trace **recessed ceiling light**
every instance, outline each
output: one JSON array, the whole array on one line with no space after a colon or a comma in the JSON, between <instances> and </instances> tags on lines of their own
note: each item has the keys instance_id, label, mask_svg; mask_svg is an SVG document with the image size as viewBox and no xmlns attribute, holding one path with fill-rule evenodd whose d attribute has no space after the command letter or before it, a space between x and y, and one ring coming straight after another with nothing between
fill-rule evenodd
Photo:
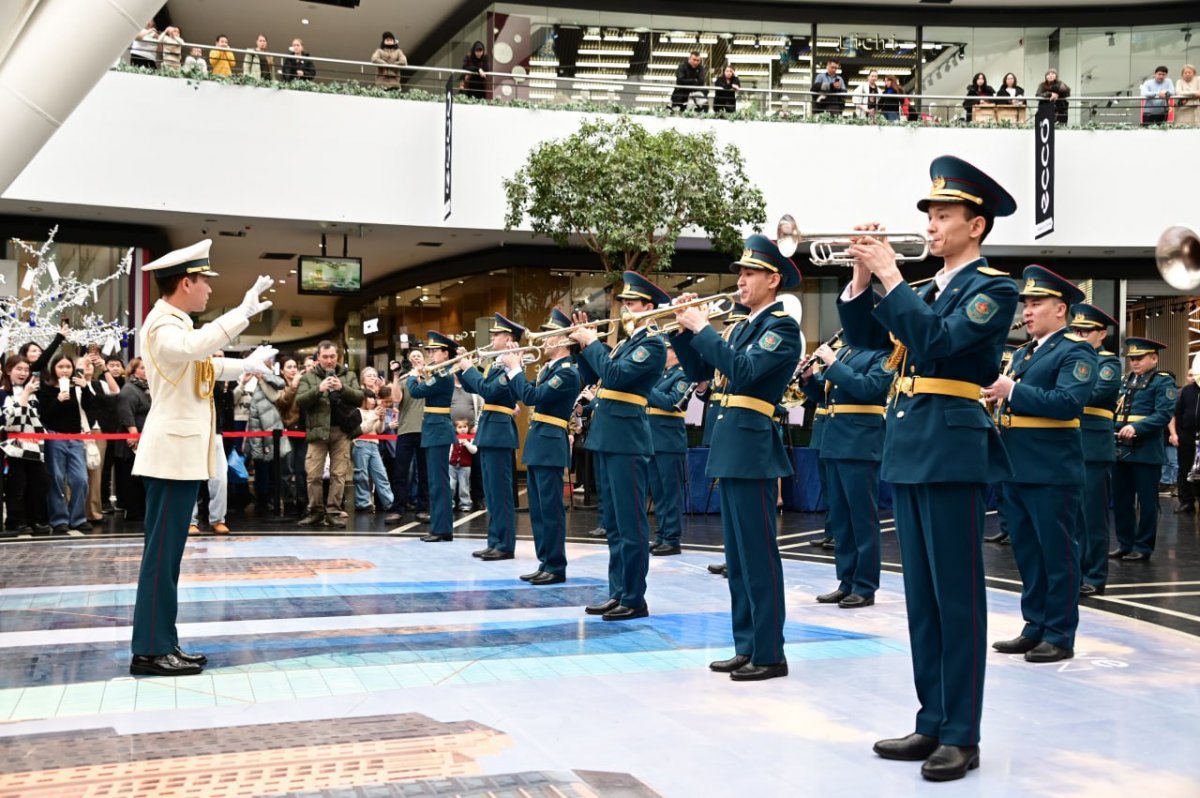
<instances>
[{"instance_id":1,"label":"recessed ceiling light","mask_svg":"<svg viewBox=\"0 0 1200 798\"><path fill-rule=\"evenodd\" d=\"M305 25L309 25L309 21L307 18L303 18L302 20L301 18L301 24Z\"/></svg>"},{"instance_id":2,"label":"recessed ceiling light","mask_svg":"<svg viewBox=\"0 0 1200 798\"><path fill-rule=\"evenodd\" d=\"M39 206L27 206L27 210L31 212L40 212L44 209Z\"/></svg>"},{"instance_id":3,"label":"recessed ceiling light","mask_svg":"<svg viewBox=\"0 0 1200 798\"><path fill-rule=\"evenodd\" d=\"M289 274L296 274L298 270L294 269L290 269L292 270L289 270Z\"/></svg>"}]
</instances>

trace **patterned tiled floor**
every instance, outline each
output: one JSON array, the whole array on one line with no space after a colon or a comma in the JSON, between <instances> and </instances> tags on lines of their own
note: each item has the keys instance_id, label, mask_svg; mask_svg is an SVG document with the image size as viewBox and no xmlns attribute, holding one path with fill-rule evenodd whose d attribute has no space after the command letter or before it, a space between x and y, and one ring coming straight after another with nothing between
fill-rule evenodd
<instances>
[{"instance_id":1,"label":"patterned tiled floor","mask_svg":"<svg viewBox=\"0 0 1200 798\"><path fill-rule=\"evenodd\" d=\"M212 662L202 675L177 679L134 679L127 676L129 623L139 547L116 541L69 540L4 546L0 574L0 796L140 795L271 796L545 795L665 796L841 794L912 794L926 790L916 766L880 760L869 751L874 738L911 731L914 706L900 577L887 573L875 607L852 613L812 602L832 581L831 565L786 561L788 679L741 685L706 670L707 661L731 654L726 582L704 572L711 554L652 559L647 619L614 625L582 614L581 605L602 597L608 553L602 546L571 546L570 581L543 589L516 580L531 567L529 542L520 542L517 560L485 564L469 557L477 540L432 546L406 539L261 536L193 540L185 560L180 619L186 647L207 652ZM1200 764L1193 737L1200 720L1200 640L1176 631L1085 608L1075 660L1043 667L995 654L989 662L982 769L964 781L937 788L946 795L1124 795L1135 789L1158 796L1200 796ZM991 639L1011 636L1021 627L1015 594L991 591Z\"/></svg>"}]
</instances>

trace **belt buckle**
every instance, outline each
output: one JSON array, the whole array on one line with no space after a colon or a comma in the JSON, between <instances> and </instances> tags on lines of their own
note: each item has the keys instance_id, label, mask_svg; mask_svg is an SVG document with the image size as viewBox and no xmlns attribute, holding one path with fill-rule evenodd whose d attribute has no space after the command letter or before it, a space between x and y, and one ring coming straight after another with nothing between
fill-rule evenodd
<instances>
[{"instance_id":1,"label":"belt buckle","mask_svg":"<svg viewBox=\"0 0 1200 798\"><path fill-rule=\"evenodd\" d=\"M1012 428L1012 414L1004 414L1000 416L1000 426L1004 428Z\"/></svg>"},{"instance_id":2,"label":"belt buckle","mask_svg":"<svg viewBox=\"0 0 1200 798\"><path fill-rule=\"evenodd\" d=\"M906 395L911 398L914 390L916 377L906 376L900 378L898 385L898 392Z\"/></svg>"},{"instance_id":3,"label":"belt buckle","mask_svg":"<svg viewBox=\"0 0 1200 798\"><path fill-rule=\"evenodd\" d=\"M832 418L832 417L836 416L836 404L831 403L828 407L828 416Z\"/></svg>"}]
</instances>

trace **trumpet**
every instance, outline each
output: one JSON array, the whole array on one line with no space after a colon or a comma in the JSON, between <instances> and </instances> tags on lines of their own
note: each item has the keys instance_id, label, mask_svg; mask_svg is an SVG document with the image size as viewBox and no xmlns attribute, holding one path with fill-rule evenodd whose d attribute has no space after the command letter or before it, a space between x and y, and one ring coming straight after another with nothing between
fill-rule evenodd
<instances>
[{"instance_id":1,"label":"trumpet","mask_svg":"<svg viewBox=\"0 0 1200 798\"><path fill-rule=\"evenodd\" d=\"M526 339L532 342L541 341L553 337L566 336L573 332L583 329L595 328L598 335L606 335L610 332L607 328L620 323L621 319L601 319L578 324L563 328L536 332L526 333ZM606 328L602 334L600 328Z\"/></svg>"},{"instance_id":2,"label":"trumpet","mask_svg":"<svg viewBox=\"0 0 1200 798\"><path fill-rule=\"evenodd\" d=\"M1181 226L1172 226L1163 232L1157 243L1155 251L1156 266L1164 281L1178 290L1190 291L1200 286L1200 236L1189 228Z\"/></svg>"},{"instance_id":3,"label":"trumpet","mask_svg":"<svg viewBox=\"0 0 1200 798\"><path fill-rule=\"evenodd\" d=\"M544 347L532 344L528 345L501 350L490 350L486 349L478 350L477 355L481 360L497 358L506 354L523 354L521 359L523 367L529 365L535 362L541 358L544 352Z\"/></svg>"},{"instance_id":4,"label":"trumpet","mask_svg":"<svg viewBox=\"0 0 1200 798\"><path fill-rule=\"evenodd\" d=\"M644 322L650 321L669 316L674 316L677 312L688 308L712 305L708 312L708 318L713 319L729 313L740 296L738 291L714 294L706 297L700 297L686 302L635 313L623 311L620 318L623 327L627 334L632 334L634 330ZM681 328L679 322L673 319L657 327L658 333L677 331Z\"/></svg>"},{"instance_id":5,"label":"trumpet","mask_svg":"<svg viewBox=\"0 0 1200 798\"><path fill-rule=\"evenodd\" d=\"M917 250L913 252L897 252L896 257L897 262L917 262L925 260L929 253L929 239L922 233L896 233L885 231L851 231L847 232L819 233L803 235L800 239L810 241L810 259L813 264L819 266L836 266L847 267L855 265L855 259L849 256L848 250L856 238L871 237L886 239L893 247Z\"/></svg>"}]
</instances>

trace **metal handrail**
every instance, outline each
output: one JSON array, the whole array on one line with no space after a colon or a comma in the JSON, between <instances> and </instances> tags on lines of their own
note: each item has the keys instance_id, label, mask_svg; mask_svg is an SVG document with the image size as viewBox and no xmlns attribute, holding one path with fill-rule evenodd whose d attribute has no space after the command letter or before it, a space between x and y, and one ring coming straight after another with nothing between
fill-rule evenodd
<instances>
[{"instance_id":1,"label":"metal handrail","mask_svg":"<svg viewBox=\"0 0 1200 798\"><path fill-rule=\"evenodd\" d=\"M795 104L799 110L814 103L815 98L821 96L838 96L848 109L869 96L878 99L885 96L914 101L931 108L960 107L965 100L1011 106L1027 106L1053 101L1030 94L999 102L994 98L980 98L963 94L925 94L900 92L894 95L861 95L850 91L833 95L808 89L776 87L741 87L738 94L766 102L767 108L784 103ZM672 93L680 89L707 94L716 90L715 85L693 86L656 81L634 80L624 76L585 76L567 77L556 75L485 71L487 78L511 80L518 84L534 80L554 81L556 85L566 83L568 91L592 90L605 94L617 94L612 87L619 85L621 89L653 89L663 96L663 105L668 104ZM196 47L206 52L215 50L239 55L235 62L239 70L244 54L265 55L277 59L298 58L320 64L353 67L361 74L374 80L376 73L367 70L388 69L438 77L476 75L476 72L453 67L433 67L409 64L394 65L363 61L237 48L185 42L178 46L181 51L181 63L187 50ZM1073 95L1063 100L1071 107L1103 103L1105 107L1130 109L1140 107L1142 97L1135 95ZM332 77L321 74L319 70L314 82L335 82L346 75ZM570 84L583 84L596 87L589 89ZM282 70L281 61L276 61L276 71Z\"/></svg>"}]
</instances>

